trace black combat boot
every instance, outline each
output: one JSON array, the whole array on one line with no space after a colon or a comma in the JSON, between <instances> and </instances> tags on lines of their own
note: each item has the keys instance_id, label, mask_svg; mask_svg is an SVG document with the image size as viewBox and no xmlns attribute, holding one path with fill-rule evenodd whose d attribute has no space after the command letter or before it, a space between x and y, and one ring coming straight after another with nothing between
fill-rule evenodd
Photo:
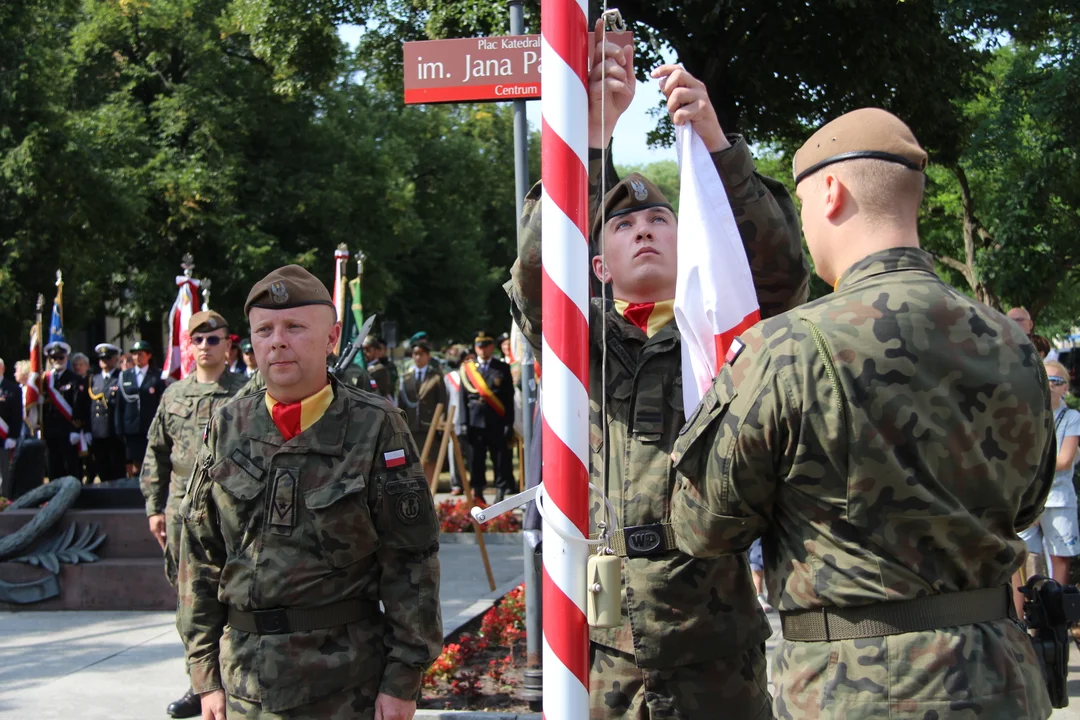
<instances>
[{"instance_id":1,"label":"black combat boot","mask_svg":"<svg viewBox=\"0 0 1080 720\"><path fill-rule=\"evenodd\" d=\"M201 716L201 700L199 695L195 693L189 688L187 692L180 698L168 705L167 709L167 713L170 717L177 718L188 718Z\"/></svg>"}]
</instances>

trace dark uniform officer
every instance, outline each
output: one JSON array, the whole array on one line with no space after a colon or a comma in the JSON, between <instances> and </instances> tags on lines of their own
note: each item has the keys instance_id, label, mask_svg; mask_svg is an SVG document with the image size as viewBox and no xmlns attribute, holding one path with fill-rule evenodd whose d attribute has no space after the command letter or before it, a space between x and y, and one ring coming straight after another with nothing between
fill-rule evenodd
<instances>
[{"instance_id":1,"label":"dark uniform officer","mask_svg":"<svg viewBox=\"0 0 1080 720\"><path fill-rule=\"evenodd\" d=\"M45 352L51 368L46 372L43 385L44 405L42 420L42 436L46 444L50 479L68 476L81 478L83 470L80 452L87 444L87 438L82 437L83 433L88 433L90 418L90 401L87 381L74 373L68 366L67 360L71 347L64 341L54 341L46 345Z\"/></svg>"},{"instance_id":2,"label":"dark uniform officer","mask_svg":"<svg viewBox=\"0 0 1080 720\"><path fill-rule=\"evenodd\" d=\"M203 695L203 711L221 701L217 691L224 688L229 717L374 720L376 703L397 710L417 699L425 670L438 655L442 639L439 605L438 521L403 413L383 400L326 377L325 364L312 371L321 374L322 388L296 402L282 403L273 398L273 376L266 374L266 387L222 406L212 417L181 511L184 525L180 558L178 628L184 640L194 691ZM318 279L296 265L273 271L253 287L245 307L256 328L296 309L309 313L313 304L334 308L328 291ZM295 352L304 387L315 386L308 363L313 344ZM269 325L265 345L269 356L281 331ZM319 345L324 348L332 326L329 321Z\"/></svg>"},{"instance_id":3,"label":"dark uniform officer","mask_svg":"<svg viewBox=\"0 0 1080 720\"><path fill-rule=\"evenodd\" d=\"M93 440L91 450L98 475L102 481L125 478L124 443L117 431L115 417L119 401L119 381L121 372L118 367L120 348L110 343L101 343L94 347L99 361L100 371L91 377L89 394L91 401L91 432Z\"/></svg>"},{"instance_id":4,"label":"dark uniform officer","mask_svg":"<svg viewBox=\"0 0 1080 720\"><path fill-rule=\"evenodd\" d=\"M1009 581L1027 553L1017 533L1037 519L1052 484L1056 454L1047 378L1039 354L1013 321L944 284L917 239L926 155L904 123L883 110L863 108L820 128L795 156L794 167L806 238L818 273L836 292L756 325L736 340L720 373L676 443L672 457L684 477L672 501L672 521L679 548L700 558L742 552L760 535L771 604L780 611L784 637L773 659L776 717L857 720L883 718L1046 719L1052 710L1032 644L1015 621Z\"/></svg>"},{"instance_id":5,"label":"dark uniform officer","mask_svg":"<svg viewBox=\"0 0 1080 720\"><path fill-rule=\"evenodd\" d=\"M149 343L140 340L132 346L131 353L135 355L136 366L123 372L119 382L119 402L115 418L117 431L124 439L128 476L137 476L146 453L148 431L159 406L166 386L160 370L150 365L151 351Z\"/></svg>"},{"instance_id":6,"label":"dark uniform officer","mask_svg":"<svg viewBox=\"0 0 1080 720\"><path fill-rule=\"evenodd\" d=\"M430 430L436 408L441 403L446 410L449 403L449 397L443 374L435 363L431 362L431 350L426 341L416 341L412 347L412 355L415 365L405 373L398 395L398 406L405 411L410 430L418 444L423 445ZM435 458L431 457L424 464L425 475L430 483L435 465Z\"/></svg>"},{"instance_id":7,"label":"dark uniform officer","mask_svg":"<svg viewBox=\"0 0 1080 720\"><path fill-rule=\"evenodd\" d=\"M393 381L388 361L379 354L383 342L374 336L367 336L363 342L362 349L367 365L367 373L370 379L370 390L381 397L389 399L393 398Z\"/></svg>"},{"instance_id":8,"label":"dark uniform officer","mask_svg":"<svg viewBox=\"0 0 1080 720\"><path fill-rule=\"evenodd\" d=\"M514 386L509 365L494 356L494 339L481 330L474 341L477 358L463 362L460 370L462 407L465 428L471 450L470 481L474 494L483 501L483 492L486 487L486 464L489 453L493 463L497 500L501 500L507 492L513 493L516 489L513 473L511 452L509 442L513 435L514 411Z\"/></svg>"}]
</instances>

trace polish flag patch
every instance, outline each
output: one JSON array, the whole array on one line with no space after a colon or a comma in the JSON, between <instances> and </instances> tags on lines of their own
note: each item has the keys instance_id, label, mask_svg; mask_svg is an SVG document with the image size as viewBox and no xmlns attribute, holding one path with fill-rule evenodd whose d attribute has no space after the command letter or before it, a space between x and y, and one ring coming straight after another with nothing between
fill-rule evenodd
<instances>
[{"instance_id":1,"label":"polish flag patch","mask_svg":"<svg viewBox=\"0 0 1080 720\"><path fill-rule=\"evenodd\" d=\"M727 364L733 364L736 359L745 347L744 343L738 338L734 338L731 343L727 351L725 358Z\"/></svg>"},{"instance_id":2,"label":"polish flag patch","mask_svg":"<svg viewBox=\"0 0 1080 720\"><path fill-rule=\"evenodd\" d=\"M392 468L404 465L406 463L405 454L403 449L400 449L384 453L384 460L386 468Z\"/></svg>"}]
</instances>

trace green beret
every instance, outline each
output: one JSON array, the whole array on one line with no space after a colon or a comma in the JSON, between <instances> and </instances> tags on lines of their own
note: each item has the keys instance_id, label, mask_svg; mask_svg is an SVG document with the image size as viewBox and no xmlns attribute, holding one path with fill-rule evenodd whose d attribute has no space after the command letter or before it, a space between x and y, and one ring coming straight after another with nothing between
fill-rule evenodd
<instances>
[{"instance_id":1,"label":"green beret","mask_svg":"<svg viewBox=\"0 0 1080 720\"><path fill-rule=\"evenodd\" d=\"M249 353L253 352L253 347L251 342L249 339L245 339L240 342L239 346L242 353Z\"/></svg>"},{"instance_id":2,"label":"green beret","mask_svg":"<svg viewBox=\"0 0 1080 720\"><path fill-rule=\"evenodd\" d=\"M150 345L147 341L143 340L139 340L132 345L129 351L133 353L141 351L144 351L152 354L152 350Z\"/></svg>"},{"instance_id":3,"label":"green beret","mask_svg":"<svg viewBox=\"0 0 1080 720\"><path fill-rule=\"evenodd\" d=\"M189 320L188 327L189 335L198 332L211 332L220 329L227 329L228 325L223 316L212 310L208 310L193 314Z\"/></svg>"},{"instance_id":4,"label":"green beret","mask_svg":"<svg viewBox=\"0 0 1080 720\"><path fill-rule=\"evenodd\" d=\"M244 309L245 315L249 315L252 308L261 308L273 310L281 310L310 305L325 305L331 308L335 307L330 294L325 285L307 270L297 265L288 265L273 271L254 285L249 294Z\"/></svg>"},{"instance_id":5,"label":"green beret","mask_svg":"<svg viewBox=\"0 0 1080 720\"><path fill-rule=\"evenodd\" d=\"M655 207L664 207L674 212L674 208L656 185L638 173L631 173L608 192L603 201L604 213L597 212L593 219L590 237L590 245L593 253L599 253L601 235L603 228L603 223L615 217Z\"/></svg>"},{"instance_id":6,"label":"green beret","mask_svg":"<svg viewBox=\"0 0 1080 720\"><path fill-rule=\"evenodd\" d=\"M808 176L829 165L854 159L875 159L899 164L912 170L922 172L927 165L927 154L906 124L893 114L879 108L862 108L848 113L824 125L796 152L793 162L793 173L796 185Z\"/></svg>"}]
</instances>

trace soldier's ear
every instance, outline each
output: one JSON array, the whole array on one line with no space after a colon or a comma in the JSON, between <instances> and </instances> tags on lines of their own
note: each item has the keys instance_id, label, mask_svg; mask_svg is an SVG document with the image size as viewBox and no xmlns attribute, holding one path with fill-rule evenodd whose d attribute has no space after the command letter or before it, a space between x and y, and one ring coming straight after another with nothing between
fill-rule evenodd
<instances>
[{"instance_id":1,"label":"soldier's ear","mask_svg":"<svg viewBox=\"0 0 1080 720\"><path fill-rule=\"evenodd\" d=\"M610 274L600 255L597 255L592 258L592 268L595 276L601 283L606 284L610 282L611 280Z\"/></svg>"}]
</instances>

